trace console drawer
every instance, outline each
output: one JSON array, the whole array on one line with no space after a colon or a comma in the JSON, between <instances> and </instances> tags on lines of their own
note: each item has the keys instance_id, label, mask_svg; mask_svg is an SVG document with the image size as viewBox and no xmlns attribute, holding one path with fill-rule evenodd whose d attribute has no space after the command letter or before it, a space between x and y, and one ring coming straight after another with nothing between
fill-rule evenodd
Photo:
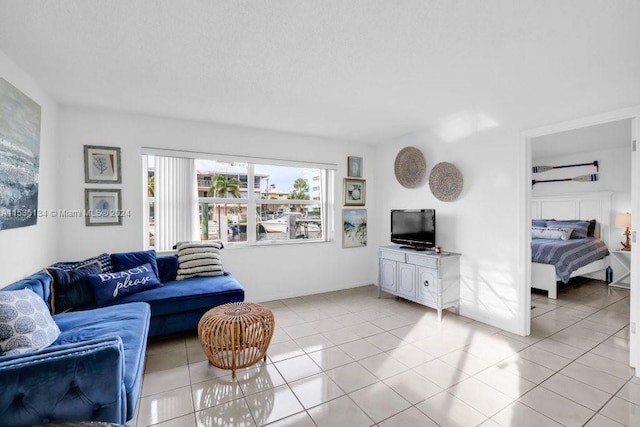
<instances>
[{"instance_id":1,"label":"console drawer","mask_svg":"<svg viewBox=\"0 0 640 427\"><path fill-rule=\"evenodd\" d=\"M390 250L380 249L379 252L379 256L380 258L392 260L401 262L405 262L405 254L402 252Z\"/></svg>"},{"instance_id":2,"label":"console drawer","mask_svg":"<svg viewBox=\"0 0 640 427\"><path fill-rule=\"evenodd\" d=\"M406 262L412 264L430 268L437 268L437 259L429 257L421 256L410 254L406 254Z\"/></svg>"}]
</instances>

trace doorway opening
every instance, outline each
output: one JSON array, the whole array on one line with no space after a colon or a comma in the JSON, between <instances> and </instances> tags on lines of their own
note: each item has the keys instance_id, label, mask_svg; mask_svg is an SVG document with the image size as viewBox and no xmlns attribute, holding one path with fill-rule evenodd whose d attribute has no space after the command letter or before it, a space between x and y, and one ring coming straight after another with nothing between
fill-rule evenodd
<instances>
[{"instance_id":1,"label":"doorway opening","mask_svg":"<svg viewBox=\"0 0 640 427\"><path fill-rule=\"evenodd\" d=\"M639 171L631 149L638 134L639 107L609 113L531 130L523 133L526 170L523 179L526 186L523 210L524 214L523 239L526 244L524 260L525 282L523 299L526 309L524 329L527 335L531 332L531 308L532 304L531 289L532 272L531 251L532 218L540 215L540 207L534 203L539 197L563 201L573 194L610 193L610 205L604 208L601 233L611 250L619 249L619 235L625 231L615 228L615 216L621 212L633 212L640 202L640 188L632 182L638 182ZM636 279L632 276L629 282L631 287L630 308L631 337L630 342L631 366L636 366L637 348L635 328L639 295L632 288ZM543 173L533 173L532 166L560 166L571 165L567 168L543 168ZM568 211L561 215L576 216L580 211ZM631 259L631 270L637 262L632 252ZM596 174L595 179L580 178ZM609 262L615 266L615 262L610 255ZM599 161L594 171L593 161ZM580 219L567 217L550 219ZM632 226L638 220L632 217ZM601 270L602 279L605 273Z\"/></svg>"}]
</instances>

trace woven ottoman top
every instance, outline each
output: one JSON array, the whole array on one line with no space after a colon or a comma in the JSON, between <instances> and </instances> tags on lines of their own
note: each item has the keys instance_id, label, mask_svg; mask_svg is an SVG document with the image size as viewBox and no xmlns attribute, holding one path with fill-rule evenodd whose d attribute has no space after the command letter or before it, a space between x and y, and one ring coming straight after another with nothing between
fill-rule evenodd
<instances>
[{"instance_id":1,"label":"woven ottoman top","mask_svg":"<svg viewBox=\"0 0 640 427\"><path fill-rule=\"evenodd\" d=\"M271 310L259 304L255 303L235 302L237 303L228 303L214 308L208 311L205 315L232 319L240 317L253 316L262 316Z\"/></svg>"}]
</instances>

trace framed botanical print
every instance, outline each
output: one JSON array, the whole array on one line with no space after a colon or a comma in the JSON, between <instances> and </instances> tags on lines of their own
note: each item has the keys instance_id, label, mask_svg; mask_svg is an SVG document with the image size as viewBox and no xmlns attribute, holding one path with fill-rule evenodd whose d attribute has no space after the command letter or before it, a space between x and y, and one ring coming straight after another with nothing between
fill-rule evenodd
<instances>
[{"instance_id":1,"label":"framed botanical print","mask_svg":"<svg viewBox=\"0 0 640 427\"><path fill-rule=\"evenodd\" d=\"M121 207L121 189L85 189L85 226L122 225L122 218L125 214Z\"/></svg>"},{"instance_id":2,"label":"framed botanical print","mask_svg":"<svg viewBox=\"0 0 640 427\"><path fill-rule=\"evenodd\" d=\"M119 147L95 146L84 145L84 149L85 183L121 183L121 160Z\"/></svg>"},{"instance_id":3,"label":"framed botanical print","mask_svg":"<svg viewBox=\"0 0 640 427\"><path fill-rule=\"evenodd\" d=\"M344 178L344 206L365 206L366 188L366 180L360 179Z\"/></svg>"}]
</instances>

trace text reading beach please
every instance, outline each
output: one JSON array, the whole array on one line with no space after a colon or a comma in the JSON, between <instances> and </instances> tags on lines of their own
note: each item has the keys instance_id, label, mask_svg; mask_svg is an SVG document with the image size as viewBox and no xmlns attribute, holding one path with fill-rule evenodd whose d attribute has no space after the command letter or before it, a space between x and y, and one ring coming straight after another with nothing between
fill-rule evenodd
<instances>
[{"instance_id":1,"label":"text reading beach please","mask_svg":"<svg viewBox=\"0 0 640 427\"><path fill-rule=\"evenodd\" d=\"M116 298L120 290L129 288L134 286L145 285L153 279L150 275L144 273L154 273L149 264L147 264L142 266L131 269L127 271L110 273L100 273L98 275L103 282L111 280L116 280L116 284L112 296ZM124 279L121 281L118 279Z\"/></svg>"},{"instance_id":2,"label":"text reading beach please","mask_svg":"<svg viewBox=\"0 0 640 427\"><path fill-rule=\"evenodd\" d=\"M155 288L162 286L151 265L148 263L124 271L94 274L90 275L89 280L93 288L96 300L100 304L135 293Z\"/></svg>"}]
</instances>

